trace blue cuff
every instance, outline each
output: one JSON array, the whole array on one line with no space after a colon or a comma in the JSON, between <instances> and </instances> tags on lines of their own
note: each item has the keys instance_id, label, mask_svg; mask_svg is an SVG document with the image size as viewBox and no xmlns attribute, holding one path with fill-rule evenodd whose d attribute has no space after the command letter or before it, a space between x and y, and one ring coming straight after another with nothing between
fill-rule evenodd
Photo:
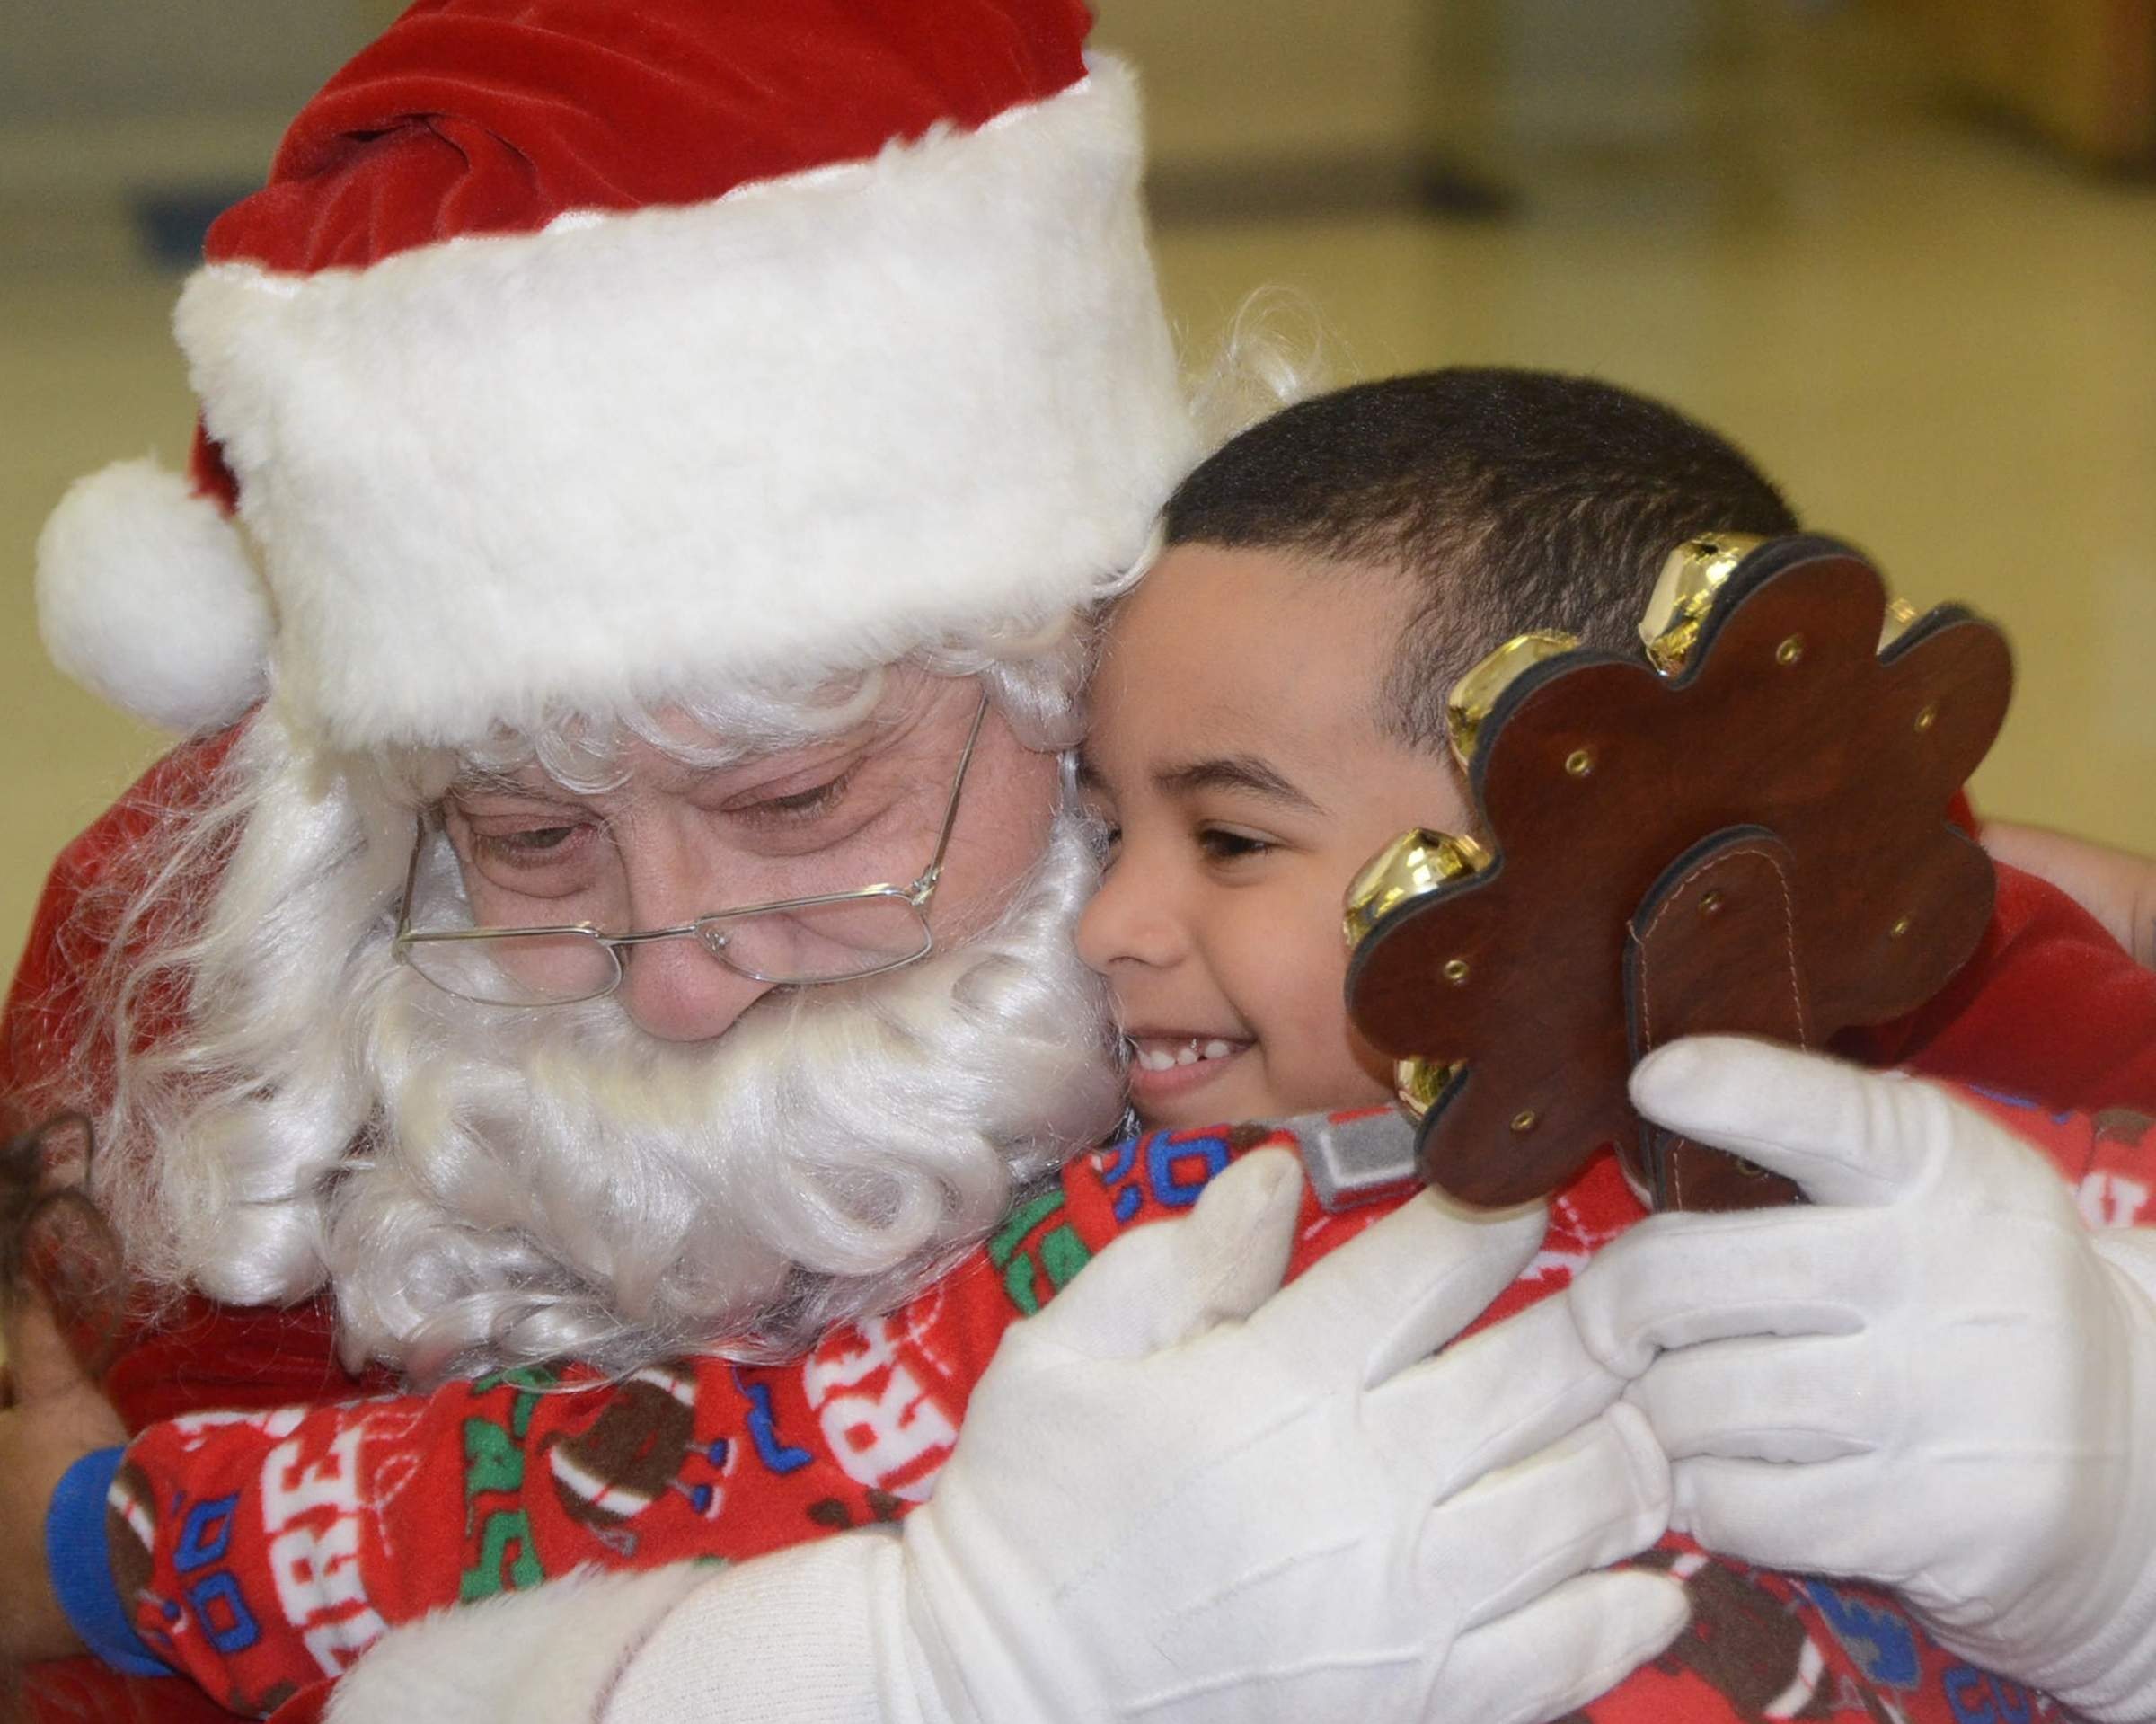
<instances>
[{"instance_id":1,"label":"blue cuff","mask_svg":"<svg viewBox=\"0 0 2156 1724\"><path fill-rule=\"evenodd\" d=\"M49 1578L67 1621L92 1652L110 1667L130 1675L167 1676L174 1674L168 1666L153 1658L134 1630L113 1571L106 1525L106 1499L125 1456L125 1448L115 1447L87 1454L70 1467L54 1491L45 1519L45 1547Z\"/></svg>"}]
</instances>

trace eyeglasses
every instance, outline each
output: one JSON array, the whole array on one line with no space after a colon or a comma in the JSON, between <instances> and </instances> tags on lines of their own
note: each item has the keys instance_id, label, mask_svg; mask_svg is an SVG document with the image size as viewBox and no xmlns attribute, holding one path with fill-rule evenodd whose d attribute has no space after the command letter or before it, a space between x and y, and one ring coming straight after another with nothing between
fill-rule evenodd
<instances>
[{"instance_id":1,"label":"eyeglasses","mask_svg":"<svg viewBox=\"0 0 2156 1724\"><path fill-rule=\"evenodd\" d=\"M519 1007L572 1004L612 993L623 979L626 949L669 939L693 938L729 969L751 980L782 986L802 986L866 978L917 962L934 948L927 914L939 883L970 763L989 703L984 691L967 734L932 854L919 876L907 887L886 883L712 912L682 926L609 935L588 924L535 928L480 927L415 932L411 922L421 862L438 815L423 816L408 870L393 948L394 958L451 995L480 1003Z\"/></svg>"}]
</instances>

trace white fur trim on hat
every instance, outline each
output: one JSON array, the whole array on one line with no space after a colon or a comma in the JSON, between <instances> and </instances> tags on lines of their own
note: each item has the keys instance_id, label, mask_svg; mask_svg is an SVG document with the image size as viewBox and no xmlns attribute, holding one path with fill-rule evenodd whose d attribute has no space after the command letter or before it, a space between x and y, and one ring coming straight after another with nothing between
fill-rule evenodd
<instances>
[{"instance_id":1,"label":"white fur trim on hat","mask_svg":"<svg viewBox=\"0 0 2156 1724\"><path fill-rule=\"evenodd\" d=\"M230 263L197 273L176 320L209 429L241 482L242 511L276 600L279 695L341 745L459 743L561 713L654 705L740 680L809 679L889 661L947 636L1044 623L1139 555L1156 508L1197 453L1143 229L1137 100L1127 71L1100 60L1082 83L971 132L941 129L862 162L756 183L705 205L563 217L541 234L461 239L304 278Z\"/></svg>"},{"instance_id":2,"label":"white fur trim on hat","mask_svg":"<svg viewBox=\"0 0 2156 1724\"><path fill-rule=\"evenodd\" d=\"M76 482L49 517L37 549L37 601L40 635L57 666L110 703L170 731L193 732L215 729L235 719L262 695L271 626L268 599L239 534L215 502L197 493L184 478L146 459L121 463Z\"/></svg>"}]
</instances>

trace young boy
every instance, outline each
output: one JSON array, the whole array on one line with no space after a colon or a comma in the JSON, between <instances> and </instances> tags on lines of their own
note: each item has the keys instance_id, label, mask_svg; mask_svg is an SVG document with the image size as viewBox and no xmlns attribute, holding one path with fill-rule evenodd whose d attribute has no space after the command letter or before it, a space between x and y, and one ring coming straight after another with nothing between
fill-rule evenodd
<instances>
[{"instance_id":1,"label":"young boy","mask_svg":"<svg viewBox=\"0 0 2156 1724\"><path fill-rule=\"evenodd\" d=\"M1492 649L1531 628L1567 629L1593 649L1637 650L1636 626L1666 552L1703 531L1785 534L1797 526L1782 499L1732 447L1665 410L1611 388L1531 373L1457 371L1365 385L1292 408L1242 436L1188 479L1166 509L1168 551L1144 583L1119 605L1097 676L1080 776L1109 833L1108 873L1080 928L1081 952L1111 980L1133 1054L1131 1097L1147 1124L1277 1118L1392 1097L1391 1065L1355 1042L1340 1008L1346 957L1333 911L1360 863L1408 827L1469 828L1464 787L1446 743L1445 697L1457 677Z\"/></svg>"},{"instance_id":2,"label":"young boy","mask_svg":"<svg viewBox=\"0 0 2156 1724\"><path fill-rule=\"evenodd\" d=\"M234 1710L269 1713L343 1667L391 1623L539 1581L582 1562L644 1567L690 1556L746 1557L903 1512L927 1496L1001 1332L1051 1296L1119 1231L1189 1207L1207 1180L1246 1148L1336 1128L1392 1130L1390 1071L1346 1021L1341 890L1366 857L1407 826L1466 827L1464 793L1445 744L1444 695L1461 669L1526 627L1568 628L1592 646L1624 648L1667 549L1704 531L1791 531L1787 506L1733 448L1663 408L1596 384L1519 372L1453 371L1365 385L1303 403L1235 439L1192 474L1166 510L1168 552L1109 621L1082 783L1104 827L1107 874L1078 940L1112 985L1130 1054L1133 1109L1152 1132L1082 1160L1016 1210L968 1272L885 1318L835 1334L797 1365L747 1367L706 1358L652 1367L617 1385L523 1370L419 1397L157 1425L108 1465L111 1571L61 1577L75 1621L110 1658L179 1668ZM2056 896L2009 875L1992 938L1949 997L1915 1021L1868 1037L1869 1056L2069 1106L2156 1109L2156 986ZM1595 1707L1595 1719L1954 1715L1955 1666L1883 1597L1751 1574L1676 1540L1647 1559L1691 1578L1695 1632ZM1549 1294L1641 1213L1605 1155L1557 1198L1546 1249L1492 1317ZM2153 1181L2156 1140L2108 1117L2050 1122L2046 1145L2070 1179ZM1375 1211L1327 1216L1310 1206L1295 1268L1350 1237ZM2035 1035L2028 1022L2037 1002L2081 1033Z\"/></svg>"}]
</instances>

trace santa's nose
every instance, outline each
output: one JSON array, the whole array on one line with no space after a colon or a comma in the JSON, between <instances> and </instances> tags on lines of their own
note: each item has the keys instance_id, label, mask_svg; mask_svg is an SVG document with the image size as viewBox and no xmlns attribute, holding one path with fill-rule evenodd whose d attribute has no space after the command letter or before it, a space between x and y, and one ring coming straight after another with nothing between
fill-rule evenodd
<instances>
[{"instance_id":1,"label":"santa's nose","mask_svg":"<svg viewBox=\"0 0 2156 1724\"><path fill-rule=\"evenodd\" d=\"M621 950L624 968L618 997L631 1019L649 1034L671 1041L704 1041L721 1036L771 986L732 969L695 937L684 935L641 943ZM623 908L634 927L685 927L744 885L717 863L697 820L646 818L619 844L627 894Z\"/></svg>"},{"instance_id":2,"label":"santa's nose","mask_svg":"<svg viewBox=\"0 0 2156 1724\"><path fill-rule=\"evenodd\" d=\"M676 938L644 943L623 952L624 969L617 997L633 1023L657 1039L682 1042L709 1040L723 1035L773 985L742 976L729 968L694 938Z\"/></svg>"}]
</instances>

